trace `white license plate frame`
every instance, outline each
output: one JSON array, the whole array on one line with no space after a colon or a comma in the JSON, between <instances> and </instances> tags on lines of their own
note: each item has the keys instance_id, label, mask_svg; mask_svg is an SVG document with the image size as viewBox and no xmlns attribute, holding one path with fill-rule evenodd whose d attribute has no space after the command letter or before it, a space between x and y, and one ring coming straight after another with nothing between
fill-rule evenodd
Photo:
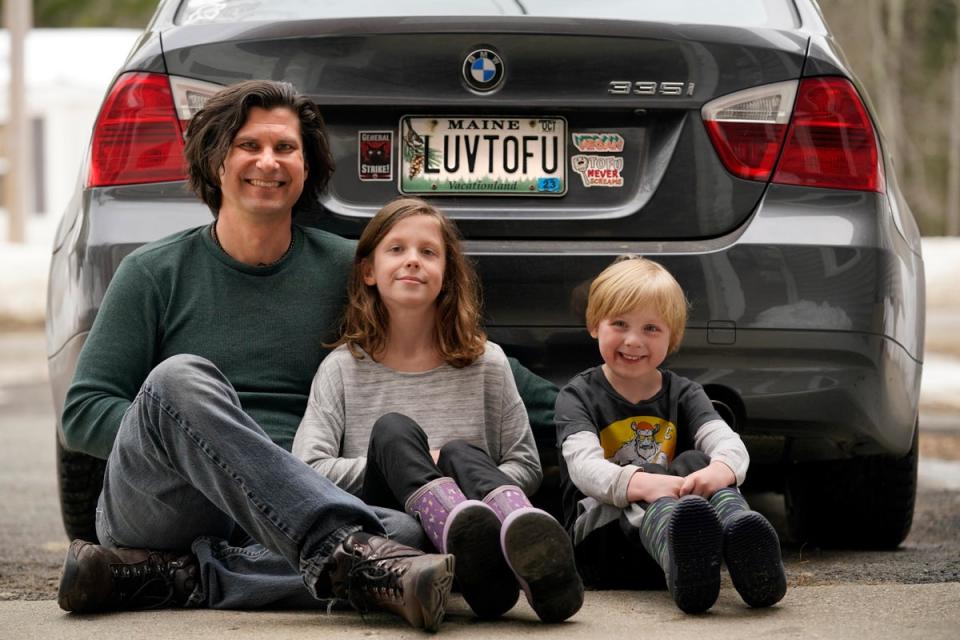
<instances>
[{"instance_id":1,"label":"white license plate frame","mask_svg":"<svg viewBox=\"0 0 960 640\"><path fill-rule=\"evenodd\" d=\"M440 116L408 115L400 119L400 168L397 187L402 194L413 195L561 197L567 193L567 148L568 126L565 118L554 116L475 116L456 115Z\"/></svg>"}]
</instances>

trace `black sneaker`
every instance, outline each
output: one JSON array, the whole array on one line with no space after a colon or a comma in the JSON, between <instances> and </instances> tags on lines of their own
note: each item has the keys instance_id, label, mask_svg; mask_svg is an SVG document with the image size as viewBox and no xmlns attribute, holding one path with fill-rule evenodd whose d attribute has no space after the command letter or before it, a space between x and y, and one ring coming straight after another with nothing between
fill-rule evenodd
<instances>
[{"instance_id":1,"label":"black sneaker","mask_svg":"<svg viewBox=\"0 0 960 640\"><path fill-rule=\"evenodd\" d=\"M412 626L435 632L443 618L454 575L454 557L448 554L428 554L379 536L358 532L348 536L333 552L330 580L333 593L336 597L348 600L354 608L362 612L374 609L385 610L400 616Z\"/></svg>"},{"instance_id":2,"label":"black sneaker","mask_svg":"<svg viewBox=\"0 0 960 640\"><path fill-rule=\"evenodd\" d=\"M197 561L190 553L152 551L147 549L109 548L81 540L73 540L67 552L58 592L58 603L62 610L80 613L119 610L153 609L183 605L194 589L197 579Z\"/></svg>"}]
</instances>

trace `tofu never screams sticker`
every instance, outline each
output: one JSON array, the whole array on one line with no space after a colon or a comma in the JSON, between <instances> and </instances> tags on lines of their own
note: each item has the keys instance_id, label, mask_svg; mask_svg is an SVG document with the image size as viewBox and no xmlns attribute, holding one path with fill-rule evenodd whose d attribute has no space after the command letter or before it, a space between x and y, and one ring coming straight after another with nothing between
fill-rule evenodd
<instances>
[{"instance_id":1,"label":"tofu never screams sticker","mask_svg":"<svg viewBox=\"0 0 960 640\"><path fill-rule=\"evenodd\" d=\"M623 186L624 182L622 174L624 159L620 156L576 155L571 158L572 169L581 177L584 187L608 187L619 188Z\"/></svg>"}]
</instances>

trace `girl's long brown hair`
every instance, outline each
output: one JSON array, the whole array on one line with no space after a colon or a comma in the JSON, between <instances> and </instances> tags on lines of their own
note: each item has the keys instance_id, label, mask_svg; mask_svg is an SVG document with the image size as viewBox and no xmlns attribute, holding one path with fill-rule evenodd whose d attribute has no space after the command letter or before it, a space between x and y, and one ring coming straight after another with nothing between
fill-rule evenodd
<instances>
[{"instance_id":1,"label":"girl's long brown hair","mask_svg":"<svg viewBox=\"0 0 960 640\"><path fill-rule=\"evenodd\" d=\"M372 255L377 246L395 224L404 219L416 215L428 215L438 220L444 245L445 265L442 287L436 301L435 336L437 347L443 359L453 367L460 368L471 364L484 352L486 336L480 325L481 300L478 279L474 268L463 252L460 234L453 222L438 210L424 201L414 198L398 198L388 203L370 220L359 239L348 287L348 301L340 338L332 346L347 345L354 357L363 358L360 349L374 357L386 349L389 315L375 285L366 285L363 279L364 262L373 259Z\"/></svg>"}]
</instances>

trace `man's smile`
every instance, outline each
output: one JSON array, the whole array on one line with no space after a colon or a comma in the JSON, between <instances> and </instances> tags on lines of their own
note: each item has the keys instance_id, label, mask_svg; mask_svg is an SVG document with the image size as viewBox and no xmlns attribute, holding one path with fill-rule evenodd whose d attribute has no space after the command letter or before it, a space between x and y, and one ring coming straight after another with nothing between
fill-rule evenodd
<instances>
[{"instance_id":1,"label":"man's smile","mask_svg":"<svg viewBox=\"0 0 960 640\"><path fill-rule=\"evenodd\" d=\"M246 179L245 181L249 184L256 187L275 188L282 186L287 183L280 181L275 181L256 179Z\"/></svg>"}]
</instances>

